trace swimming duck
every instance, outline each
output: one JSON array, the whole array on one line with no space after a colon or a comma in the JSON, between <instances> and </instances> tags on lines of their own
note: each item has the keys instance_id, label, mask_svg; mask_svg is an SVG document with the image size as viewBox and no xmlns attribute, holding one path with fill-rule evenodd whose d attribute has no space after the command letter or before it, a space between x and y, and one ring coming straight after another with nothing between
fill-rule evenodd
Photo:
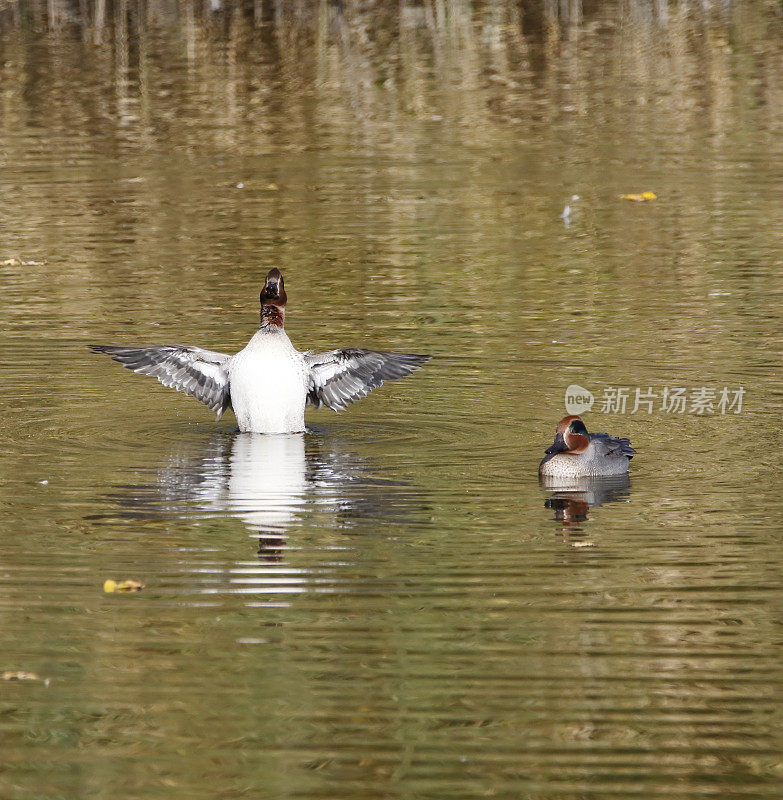
<instances>
[{"instance_id":1,"label":"swimming duck","mask_svg":"<svg viewBox=\"0 0 783 800\"><path fill-rule=\"evenodd\" d=\"M105 353L128 369L157 378L163 385L180 390L202 402L220 418L227 408L233 408L240 431L263 433L292 433L305 431L304 413L306 405L325 406L336 411L345 409L348 404L362 398L385 381L409 375L429 359L428 355L375 351L356 348L345 348L317 354L312 351L300 352L294 348L284 329L285 310L287 299L282 274L275 267L268 272L260 297L260 327L245 347L234 356L190 346L170 345L133 347L125 346L91 345L93 352Z\"/></svg>"},{"instance_id":2,"label":"swimming duck","mask_svg":"<svg viewBox=\"0 0 783 800\"><path fill-rule=\"evenodd\" d=\"M546 450L546 454L539 466L539 475L547 477L568 478L621 475L628 472L630 460L636 452L627 438L617 438L605 433L588 433L584 423L577 415L565 416L558 424L553 445Z\"/></svg>"}]
</instances>

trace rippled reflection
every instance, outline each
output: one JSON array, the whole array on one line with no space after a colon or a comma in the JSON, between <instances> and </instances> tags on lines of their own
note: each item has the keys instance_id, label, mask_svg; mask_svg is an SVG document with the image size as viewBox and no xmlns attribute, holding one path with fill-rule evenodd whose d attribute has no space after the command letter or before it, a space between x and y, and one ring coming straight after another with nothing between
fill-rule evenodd
<instances>
[{"instance_id":1,"label":"rippled reflection","mask_svg":"<svg viewBox=\"0 0 783 800\"><path fill-rule=\"evenodd\" d=\"M565 530L581 531L583 523L587 521L590 509L611 503L626 502L630 496L630 475L625 475L606 477L588 477L571 479L542 477L539 483L549 492L549 496L545 501L545 507L554 511L553 519L560 523Z\"/></svg>"},{"instance_id":2,"label":"rippled reflection","mask_svg":"<svg viewBox=\"0 0 783 800\"><path fill-rule=\"evenodd\" d=\"M282 561L289 529L316 521L337 530L348 530L360 522L374 520L385 524L409 522L412 516L426 507L420 490L408 481L383 478L371 460L347 449L328 434L316 431L308 434L267 435L248 433L216 433L207 437L200 446L179 444L158 471L156 483L125 486L110 497L122 510L118 518L179 518L199 520L224 515L239 519L259 541L258 555L269 561Z\"/></svg>"},{"instance_id":3,"label":"rippled reflection","mask_svg":"<svg viewBox=\"0 0 783 800\"><path fill-rule=\"evenodd\" d=\"M218 459L206 456L189 470L188 476L196 485L194 496L208 508L224 509L241 520L251 529L261 532L284 533L292 522L305 499L308 484L304 434L278 435L239 434L233 438L228 456ZM171 491L171 486L164 477L161 485L164 491Z\"/></svg>"}]
</instances>

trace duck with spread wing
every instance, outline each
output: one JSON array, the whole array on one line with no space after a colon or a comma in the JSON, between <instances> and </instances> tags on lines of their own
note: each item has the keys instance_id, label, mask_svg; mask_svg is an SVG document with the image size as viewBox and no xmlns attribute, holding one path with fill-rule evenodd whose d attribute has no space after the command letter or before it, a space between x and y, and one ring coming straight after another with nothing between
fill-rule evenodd
<instances>
[{"instance_id":1,"label":"duck with spread wing","mask_svg":"<svg viewBox=\"0 0 783 800\"><path fill-rule=\"evenodd\" d=\"M260 295L260 327L242 350L232 355L181 345L141 346L90 345L93 351L107 354L128 369L157 378L163 385L174 388L194 397L216 413L218 420L227 408L233 409L240 431L273 434L305 431L304 413L306 405L325 406L336 411L342 410L386 381L409 375L429 359L428 355L376 351L357 348L338 349L323 353L296 351L284 329L285 310L287 299L282 274L275 268L269 271Z\"/></svg>"}]
</instances>

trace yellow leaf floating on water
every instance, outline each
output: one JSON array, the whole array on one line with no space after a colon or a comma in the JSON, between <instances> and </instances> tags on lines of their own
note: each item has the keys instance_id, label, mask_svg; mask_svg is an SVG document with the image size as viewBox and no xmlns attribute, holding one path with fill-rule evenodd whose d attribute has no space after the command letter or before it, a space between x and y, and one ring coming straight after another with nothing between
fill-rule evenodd
<instances>
[{"instance_id":1,"label":"yellow leaf floating on water","mask_svg":"<svg viewBox=\"0 0 783 800\"><path fill-rule=\"evenodd\" d=\"M131 579L118 582L111 579L107 579L104 584L104 592L108 593L119 592L133 592L140 591L146 587L143 583Z\"/></svg>"},{"instance_id":2,"label":"yellow leaf floating on water","mask_svg":"<svg viewBox=\"0 0 783 800\"><path fill-rule=\"evenodd\" d=\"M4 680L8 681L11 680L41 680L38 674L30 672L18 671L4 671L0 677Z\"/></svg>"},{"instance_id":3,"label":"yellow leaf floating on water","mask_svg":"<svg viewBox=\"0 0 783 800\"><path fill-rule=\"evenodd\" d=\"M638 194L620 194L618 198L636 202L640 202L651 201L657 199L657 195L653 192L649 191Z\"/></svg>"}]
</instances>

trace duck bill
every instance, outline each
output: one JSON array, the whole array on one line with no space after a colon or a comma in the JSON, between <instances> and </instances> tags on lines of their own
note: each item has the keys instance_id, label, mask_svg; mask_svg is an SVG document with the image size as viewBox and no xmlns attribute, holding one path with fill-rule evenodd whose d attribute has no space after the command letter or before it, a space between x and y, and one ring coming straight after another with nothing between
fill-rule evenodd
<instances>
[{"instance_id":1,"label":"duck bill","mask_svg":"<svg viewBox=\"0 0 783 800\"><path fill-rule=\"evenodd\" d=\"M553 443L545 452L546 455L554 455L558 453L567 452L569 449L565 442L563 435L561 433L557 433Z\"/></svg>"}]
</instances>

